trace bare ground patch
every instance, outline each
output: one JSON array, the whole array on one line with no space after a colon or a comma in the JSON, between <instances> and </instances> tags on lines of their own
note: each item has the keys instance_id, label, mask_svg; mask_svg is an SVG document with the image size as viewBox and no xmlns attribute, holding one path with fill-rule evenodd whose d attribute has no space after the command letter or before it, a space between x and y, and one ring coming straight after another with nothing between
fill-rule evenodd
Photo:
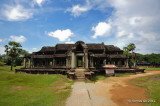
<instances>
[{"instance_id":1,"label":"bare ground patch","mask_svg":"<svg viewBox=\"0 0 160 106\"><path fill-rule=\"evenodd\" d=\"M12 89L15 90L21 90L29 88L30 88L32 87L24 86L12 86Z\"/></svg>"},{"instance_id":2,"label":"bare ground patch","mask_svg":"<svg viewBox=\"0 0 160 106\"><path fill-rule=\"evenodd\" d=\"M136 78L140 77L153 75L158 74L160 74L160 71L151 71L153 72L149 72L142 74L132 75L129 77L123 77L115 78L118 82L119 83L115 83L109 82L112 83L112 87L110 88L111 98L117 105L122 106L142 106L145 104L141 103L134 103L132 102L131 104L130 100L146 100L150 99L146 97L146 90L148 90L142 87L137 86L130 84L129 83L130 80ZM122 86L119 86L120 85Z\"/></svg>"}]
</instances>

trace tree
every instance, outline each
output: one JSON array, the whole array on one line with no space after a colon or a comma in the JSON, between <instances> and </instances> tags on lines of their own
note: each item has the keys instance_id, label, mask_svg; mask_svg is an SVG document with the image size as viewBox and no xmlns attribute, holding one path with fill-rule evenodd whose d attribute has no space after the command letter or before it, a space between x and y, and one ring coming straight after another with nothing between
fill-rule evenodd
<instances>
[{"instance_id":1,"label":"tree","mask_svg":"<svg viewBox=\"0 0 160 106\"><path fill-rule=\"evenodd\" d=\"M128 47L123 47L123 51L125 52L123 52L127 57L127 62L126 66L128 67L129 63L129 58L128 60L129 56L129 52Z\"/></svg>"},{"instance_id":2,"label":"tree","mask_svg":"<svg viewBox=\"0 0 160 106\"><path fill-rule=\"evenodd\" d=\"M6 56L7 54L11 59L11 72L12 70L13 65L15 65L14 62L15 60L19 55L22 50L21 47L22 47L21 44L14 41L10 41L8 44L8 45L3 46L5 47Z\"/></svg>"},{"instance_id":3,"label":"tree","mask_svg":"<svg viewBox=\"0 0 160 106\"><path fill-rule=\"evenodd\" d=\"M27 51L23 49L22 49L20 53L19 54L19 55L16 59L15 63L17 64L15 65L22 65L24 57L29 54L28 51Z\"/></svg>"},{"instance_id":4,"label":"tree","mask_svg":"<svg viewBox=\"0 0 160 106\"><path fill-rule=\"evenodd\" d=\"M130 68L133 63L135 68L136 66L136 62L135 53L133 53L133 51L134 51L136 47L134 43L130 43L130 44L123 48L124 52L124 53L127 57L127 67L129 64ZM129 58L130 54L132 58ZM132 51L132 55L130 52L130 51Z\"/></svg>"},{"instance_id":5,"label":"tree","mask_svg":"<svg viewBox=\"0 0 160 106\"><path fill-rule=\"evenodd\" d=\"M131 43L127 46L128 50L128 51L132 51L133 54L133 49L134 51L136 47L134 43Z\"/></svg>"}]
</instances>

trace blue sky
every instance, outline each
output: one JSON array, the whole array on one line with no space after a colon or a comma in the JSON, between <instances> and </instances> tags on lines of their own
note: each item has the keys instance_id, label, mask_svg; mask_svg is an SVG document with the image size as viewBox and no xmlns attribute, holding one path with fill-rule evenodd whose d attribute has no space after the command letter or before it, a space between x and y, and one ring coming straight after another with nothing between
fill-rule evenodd
<instances>
[{"instance_id":1,"label":"blue sky","mask_svg":"<svg viewBox=\"0 0 160 106\"><path fill-rule=\"evenodd\" d=\"M4 45L11 41L16 41L22 44L23 48L31 52L40 50L42 46L54 46L58 43L74 43L79 40L82 40L87 43L99 43L103 42L108 45L114 45L122 48L130 43L135 43L137 47L136 52L145 54L154 52L159 54L160 50L159 46L160 42L160 1L158 0L95 0L1 0L0 3L0 54L4 54Z\"/></svg>"}]
</instances>

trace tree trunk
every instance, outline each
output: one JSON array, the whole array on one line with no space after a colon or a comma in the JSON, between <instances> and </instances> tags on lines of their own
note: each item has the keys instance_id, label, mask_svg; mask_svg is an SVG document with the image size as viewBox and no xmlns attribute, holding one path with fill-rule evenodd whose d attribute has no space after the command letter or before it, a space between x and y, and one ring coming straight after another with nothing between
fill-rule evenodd
<instances>
[{"instance_id":1,"label":"tree trunk","mask_svg":"<svg viewBox=\"0 0 160 106\"><path fill-rule=\"evenodd\" d=\"M11 70L12 72L13 64L13 58L11 58Z\"/></svg>"},{"instance_id":2,"label":"tree trunk","mask_svg":"<svg viewBox=\"0 0 160 106\"><path fill-rule=\"evenodd\" d=\"M125 56L127 56L126 67L129 68L129 59L127 55Z\"/></svg>"},{"instance_id":3,"label":"tree trunk","mask_svg":"<svg viewBox=\"0 0 160 106\"><path fill-rule=\"evenodd\" d=\"M136 60L136 56L134 59L134 68L136 68L136 64L137 64Z\"/></svg>"}]
</instances>

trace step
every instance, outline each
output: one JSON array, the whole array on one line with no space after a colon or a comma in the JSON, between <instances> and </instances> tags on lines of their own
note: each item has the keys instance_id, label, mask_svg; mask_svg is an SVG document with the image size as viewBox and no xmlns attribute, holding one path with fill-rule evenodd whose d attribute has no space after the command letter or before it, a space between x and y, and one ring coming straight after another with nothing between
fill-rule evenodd
<instances>
[{"instance_id":1,"label":"step","mask_svg":"<svg viewBox=\"0 0 160 106\"><path fill-rule=\"evenodd\" d=\"M85 75L74 75L77 77L85 77Z\"/></svg>"},{"instance_id":2,"label":"step","mask_svg":"<svg viewBox=\"0 0 160 106\"><path fill-rule=\"evenodd\" d=\"M74 75L77 77L85 77L85 75Z\"/></svg>"},{"instance_id":3,"label":"step","mask_svg":"<svg viewBox=\"0 0 160 106\"><path fill-rule=\"evenodd\" d=\"M84 72L75 72L75 74L84 74Z\"/></svg>"},{"instance_id":4,"label":"step","mask_svg":"<svg viewBox=\"0 0 160 106\"><path fill-rule=\"evenodd\" d=\"M76 76L76 78L86 78L83 76Z\"/></svg>"},{"instance_id":5,"label":"step","mask_svg":"<svg viewBox=\"0 0 160 106\"><path fill-rule=\"evenodd\" d=\"M75 73L75 75L86 75L83 73Z\"/></svg>"},{"instance_id":6,"label":"step","mask_svg":"<svg viewBox=\"0 0 160 106\"><path fill-rule=\"evenodd\" d=\"M85 79L76 79L76 81L85 81Z\"/></svg>"},{"instance_id":7,"label":"step","mask_svg":"<svg viewBox=\"0 0 160 106\"><path fill-rule=\"evenodd\" d=\"M85 79L85 77L76 77L76 79Z\"/></svg>"}]
</instances>

